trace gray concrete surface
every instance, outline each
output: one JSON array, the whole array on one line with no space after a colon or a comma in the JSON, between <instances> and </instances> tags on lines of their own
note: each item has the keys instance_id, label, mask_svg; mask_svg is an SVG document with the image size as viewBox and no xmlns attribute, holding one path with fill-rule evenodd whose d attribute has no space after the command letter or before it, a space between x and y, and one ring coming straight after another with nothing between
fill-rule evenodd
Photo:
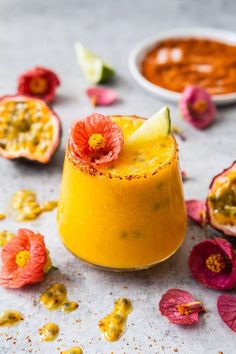
<instances>
[{"instance_id":1,"label":"gray concrete surface","mask_svg":"<svg viewBox=\"0 0 236 354\"><path fill-rule=\"evenodd\" d=\"M191 279L187 264L188 252L194 244L214 234L211 230L202 230L190 223L185 244L171 259L153 269L131 274L115 274L102 272L83 264L75 258L62 246L56 229L55 212L44 214L34 222L18 224L9 218L1 222L1 227L14 231L23 226L38 230L44 234L54 262L58 270L50 274L42 284L18 290L0 289L0 309L13 308L21 310L26 320L17 327L0 330L0 353L57 353L78 343L83 347L85 354L136 354L172 353L176 350L182 354L197 353L201 354L236 353L236 335L227 328L218 316L216 308L217 291L207 290ZM128 55L133 46L146 37L167 29L188 26L207 26L236 30L236 4L235 0L181 1L154 0L118 1L104 0L100 1L72 0L68 1L0 0L0 94L15 93L16 78L19 73L37 64L45 65L52 68L60 75L62 82L54 108L62 118L63 136L61 147L49 166L37 166L0 160L0 183L1 187L0 210L4 209L13 191L25 187L33 189L42 201L58 198L66 134L72 121L93 111L84 93L87 84L80 75L74 53L74 42L78 39L113 64L117 71L117 78L114 85L120 97L120 102L112 107L96 109L101 113L132 113L148 116L162 106L163 102L142 91L130 77L127 64ZM206 131L196 131L180 120L177 106L171 106L173 122L184 128L188 140L180 145L182 168L187 170L190 179L184 185L186 198L194 197L205 198L210 178L235 159L235 106L219 109L216 123ZM167 289L173 286L191 291L197 299L203 300L208 310L196 327L183 328L170 324L156 309L161 296ZM98 320L112 309L113 301L120 296L127 296L133 301L134 310L128 320L128 327L124 336L117 343L110 343L101 338L97 325ZM79 310L67 315L57 312L49 313L39 305L37 300L41 291L54 281L62 281L67 285L70 299L80 300ZM54 321L59 324L61 331L57 341L50 343L41 343L36 330L47 321Z\"/></svg>"}]
</instances>

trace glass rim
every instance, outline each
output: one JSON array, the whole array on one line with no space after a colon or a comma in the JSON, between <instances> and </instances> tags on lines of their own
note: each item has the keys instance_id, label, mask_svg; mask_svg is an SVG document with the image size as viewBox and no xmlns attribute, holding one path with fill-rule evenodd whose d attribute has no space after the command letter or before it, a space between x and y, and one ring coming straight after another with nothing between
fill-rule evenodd
<instances>
[{"instance_id":1,"label":"glass rim","mask_svg":"<svg viewBox=\"0 0 236 354\"><path fill-rule=\"evenodd\" d=\"M122 175L116 174L111 174L110 172L98 170L92 166L87 162L80 159L80 157L75 154L71 146L71 137L69 131L69 135L67 140L66 149L65 155L68 160L73 166L74 168L78 169L86 174L93 176L102 176L107 177L110 179L129 180L145 179L149 177L154 176L162 170L172 165L178 158L179 148L178 150L178 145L174 136L173 133L170 134L174 142L174 150L172 156L165 162L160 165L155 169L155 167L152 172L137 174ZM135 115L120 115L116 114L114 115L109 115L110 118L125 117L137 119L146 120L146 118Z\"/></svg>"}]
</instances>

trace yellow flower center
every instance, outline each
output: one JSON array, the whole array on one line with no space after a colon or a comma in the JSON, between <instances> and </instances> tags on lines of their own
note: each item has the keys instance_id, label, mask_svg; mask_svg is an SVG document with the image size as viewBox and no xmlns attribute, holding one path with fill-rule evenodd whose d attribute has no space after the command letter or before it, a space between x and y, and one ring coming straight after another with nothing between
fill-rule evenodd
<instances>
[{"instance_id":1,"label":"yellow flower center","mask_svg":"<svg viewBox=\"0 0 236 354\"><path fill-rule=\"evenodd\" d=\"M95 96L93 96L90 98L91 104L95 107L97 104L97 96L93 95Z\"/></svg>"},{"instance_id":2,"label":"yellow flower center","mask_svg":"<svg viewBox=\"0 0 236 354\"><path fill-rule=\"evenodd\" d=\"M45 93L48 87L48 83L46 79L42 77L39 77L31 79L29 86L30 87L30 91L35 94L41 94Z\"/></svg>"},{"instance_id":3,"label":"yellow flower center","mask_svg":"<svg viewBox=\"0 0 236 354\"><path fill-rule=\"evenodd\" d=\"M30 252L28 250L24 250L17 253L15 261L18 266L22 268L25 267L30 257Z\"/></svg>"},{"instance_id":4,"label":"yellow flower center","mask_svg":"<svg viewBox=\"0 0 236 354\"><path fill-rule=\"evenodd\" d=\"M218 253L219 254L211 254L206 260L206 267L210 270L215 273L218 273L224 269L226 265L225 259L222 255Z\"/></svg>"},{"instance_id":5,"label":"yellow flower center","mask_svg":"<svg viewBox=\"0 0 236 354\"><path fill-rule=\"evenodd\" d=\"M204 307L203 307L201 302L199 301L194 301L189 303L176 305L176 309L178 310L181 315L189 315L193 313L194 309L198 309L199 312L201 312L205 311Z\"/></svg>"},{"instance_id":6,"label":"yellow flower center","mask_svg":"<svg viewBox=\"0 0 236 354\"><path fill-rule=\"evenodd\" d=\"M181 305L177 305L176 307L180 314L183 315L189 315L193 312L190 306L189 308L187 304L179 304Z\"/></svg>"},{"instance_id":7,"label":"yellow flower center","mask_svg":"<svg viewBox=\"0 0 236 354\"><path fill-rule=\"evenodd\" d=\"M88 142L89 147L94 150L99 150L103 148L105 144L105 140L103 136L100 134L92 134L89 139Z\"/></svg>"},{"instance_id":8,"label":"yellow flower center","mask_svg":"<svg viewBox=\"0 0 236 354\"><path fill-rule=\"evenodd\" d=\"M196 101L193 105L194 106L192 106L194 110L200 113L201 113L205 112L207 108L207 104L206 100L201 99L201 100Z\"/></svg>"}]
</instances>

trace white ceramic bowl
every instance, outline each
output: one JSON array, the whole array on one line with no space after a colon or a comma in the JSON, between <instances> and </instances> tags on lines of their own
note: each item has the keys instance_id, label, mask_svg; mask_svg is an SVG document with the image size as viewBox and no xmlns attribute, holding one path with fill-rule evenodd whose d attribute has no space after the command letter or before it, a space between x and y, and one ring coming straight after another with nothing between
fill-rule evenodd
<instances>
[{"instance_id":1,"label":"white ceramic bowl","mask_svg":"<svg viewBox=\"0 0 236 354\"><path fill-rule=\"evenodd\" d=\"M189 28L175 29L158 34L147 39L138 44L132 51L129 58L129 68L134 79L147 91L161 98L174 102L178 102L181 94L170 90L165 89L159 86L153 84L146 79L142 74L140 70L140 65L143 59L148 52L161 40L169 38L179 38L194 37L217 40L223 42L230 44L236 44L236 33L230 31L214 29L210 28L203 28ZM236 92L224 94L217 95L213 95L213 100L217 105L221 105L230 104L236 101Z\"/></svg>"}]
</instances>

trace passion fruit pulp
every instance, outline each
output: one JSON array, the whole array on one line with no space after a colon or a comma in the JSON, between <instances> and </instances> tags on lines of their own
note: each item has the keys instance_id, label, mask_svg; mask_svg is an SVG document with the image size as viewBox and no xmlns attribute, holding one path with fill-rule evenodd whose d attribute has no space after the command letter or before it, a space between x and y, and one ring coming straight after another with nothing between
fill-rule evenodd
<instances>
[{"instance_id":1,"label":"passion fruit pulp","mask_svg":"<svg viewBox=\"0 0 236 354\"><path fill-rule=\"evenodd\" d=\"M236 236L236 161L231 165L231 166L215 177L213 179L210 186L206 204L208 213L209 221L212 227L218 230L223 232L225 235Z\"/></svg>"},{"instance_id":2,"label":"passion fruit pulp","mask_svg":"<svg viewBox=\"0 0 236 354\"><path fill-rule=\"evenodd\" d=\"M13 96L5 96L0 99L0 156L9 159L25 158L29 160L37 161L41 163L48 163L59 145L60 141L61 125L59 117L41 100L21 95L17 95Z\"/></svg>"}]
</instances>

